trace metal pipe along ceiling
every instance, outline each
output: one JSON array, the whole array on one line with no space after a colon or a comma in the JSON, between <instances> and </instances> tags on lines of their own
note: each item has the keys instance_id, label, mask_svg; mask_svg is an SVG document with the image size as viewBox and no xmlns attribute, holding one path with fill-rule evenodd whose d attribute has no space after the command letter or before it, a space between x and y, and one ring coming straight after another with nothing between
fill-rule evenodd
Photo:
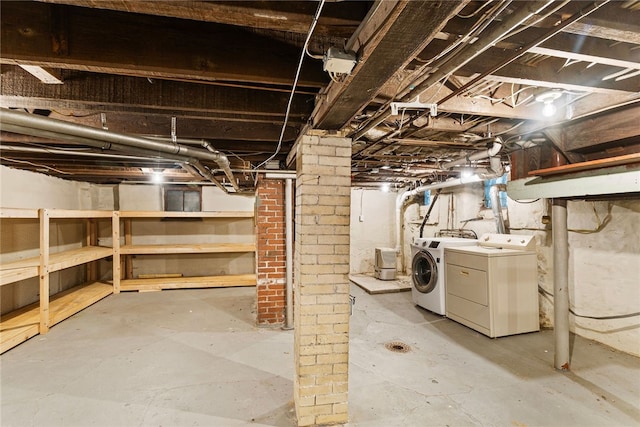
<instances>
[{"instance_id":1,"label":"metal pipe along ceiling","mask_svg":"<svg viewBox=\"0 0 640 427\"><path fill-rule=\"evenodd\" d=\"M94 147L103 150L113 150L128 154L135 154L143 156L147 159L157 159L167 161L173 161L182 165L187 164L192 165L194 168L187 169L193 176L199 179L203 176L227 193L227 189L196 159L183 156L158 153L155 151L132 147L124 145L112 143L69 135L43 130L9 124L2 122L1 126L3 130L11 132L43 138L61 139L69 143ZM194 169L200 173L195 174Z\"/></svg>"},{"instance_id":2,"label":"metal pipe along ceiling","mask_svg":"<svg viewBox=\"0 0 640 427\"><path fill-rule=\"evenodd\" d=\"M0 108L0 121L4 130L36 136L30 130L50 132L49 137L54 136L60 139L93 146L98 143L98 148L107 149L114 149L131 152L133 148L148 155L154 153L160 157L168 158L190 163L201 172L213 178L211 172L199 163L198 159L213 161L224 171L236 191L238 191L237 183L229 166L229 160L224 154L214 150L208 151L196 149L175 143L156 141L135 136L117 133L104 130L21 112ZM218 186L226 191L226 187L222 185L216 180Z\"/></svg>"}]
</instances>

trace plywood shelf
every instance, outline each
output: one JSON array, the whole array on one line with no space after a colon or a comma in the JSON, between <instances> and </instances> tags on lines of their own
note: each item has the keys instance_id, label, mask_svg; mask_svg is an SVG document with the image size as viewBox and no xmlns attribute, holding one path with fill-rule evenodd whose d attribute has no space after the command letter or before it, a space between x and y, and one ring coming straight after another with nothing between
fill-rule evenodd
<instances>
[{"instance_id":1,"label":"plywood shelf","mask_svg":"<svg viewBox=\"0 0 640 427\"><path fill-rule=\"evenodd\" d=\"M39 333L39 327L40 319L38 302L21 309L2 315L0 319L0 354L8 350L23 342Z\"/></svg>"},{"instance_id":2,"label":"plywood shelf","mask_svg":"<svg viewBox=\"0 0 640 427\"><path fill-rule=\"evenodd\" d=\"M94 282L76 286L57 294L51 298L49 309L50 327L56 324L111 294L113 289L111 285L100 282ZM39 303L35 303L28 306L2 316L0 323L0 353L3 353L39 333L40 315Z\"/></svg>"},{"instance_id":3,"label":"plywood shelf","mask_svg":"<svg viewBox=\"0 0 640 427\"><path fill-rule=\"evenodd\" d=\"M251 252L255 252L255 244L251 243L217 243L215 244L178 244L156 245L126 245L120 247L120 253L124 255L143 254L183 254L206 253L228 253Z\"/></svg>"},{"instance_id":4,"label":"plywood shelf","mask_svg":"<svg viewBox=\"0 0 640 427\"><path fill-rule=\"evenodd\" d=\"M120 291L144 291L170 289L207 288L232 287L241 287L256 286L256 274L240 274L238 275L208 276L166 278L144 279L131 279L121 280Z\"/></svg>"},{"instance_id":5,"label":"plywood shelf","mask_svg":"<svg viewBox=\"0 0 640 427\"><path fill-rule=\"evenodd\" d=\"M0 218L5 218L28 219L35 219L39 218L38 210L36 209L9 208L0 208Z\"/></svg>"},{"instance_id":6,"label":"plywood shelf","mask_svg":"<svg viewBox=\"0 0 640 427\"><path fill-rule=\"evenodd\" d=\"M112 255L112 248L108 247L90 246L86 246L81 248L61 252L49 255L49 272L52 272L98 260Z\"/></svg>"},{"instance_id":7,"label":"plywood shelf","mask_svg":"<svg viewBox=\"0 0 640 427\"><path fill-rule=\"evenodd\" d=\"M23 280L30 278L37 277L39 273L39 257L33 257L7 263L0 265L0 286Z\"/></svg>"},{"instance_id":8,"label":"plywood shelf","mask_svg":"<svg viewBox=\"0 0 640 427\"><path fill-rule=\"evenodd\" d=\"M119 216L122 218L250 218L254 217L254 211L219 211L197 212L182 212L160 211L119 211Z\"/></svg>"},{"instance_id":9,"label":"plywood shelf","mask_svg":"<svg viewBox=\"0 0 640 427\"><path fill-rule=\"evenodd\" d=\"M99 210L77 210L55 209L44 209L49 217L50 218L66 219L73 218L111 218L113 215L113 211Z\"/></svg>"},{"instance_id":10,"label":"plywood shelf","mask_svg":"<svg viewBox=\"0 0 640 427\"><path fill-rule=\"evenodd\" d=\"M53 296L50 302L50 327L88 307L98 301L113 293L113 288L110 284L102 282L92 282L73 287Z\"/></svg>"}]
</instances>

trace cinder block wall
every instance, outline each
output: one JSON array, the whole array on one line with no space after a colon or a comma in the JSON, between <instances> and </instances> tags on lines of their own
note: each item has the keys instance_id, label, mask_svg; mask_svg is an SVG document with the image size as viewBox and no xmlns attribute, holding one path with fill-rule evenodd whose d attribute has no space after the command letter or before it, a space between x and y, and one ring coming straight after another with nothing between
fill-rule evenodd
<instances>
[{"instance_id":1,"label":"cinder block wall","mask_svg":"<svg viewBox=\"0 0 640 427\"><path fill-rule=\"evenodd\" d=\"M256 216L257 228L256 232L257 244L256 259L257 267L257 324L262 325L279 325L284 323L285 317L285 296L286 264L285 241L285 187L284 180L277 180L260 178L257 185Z\"/></svg>"}]
</instances>

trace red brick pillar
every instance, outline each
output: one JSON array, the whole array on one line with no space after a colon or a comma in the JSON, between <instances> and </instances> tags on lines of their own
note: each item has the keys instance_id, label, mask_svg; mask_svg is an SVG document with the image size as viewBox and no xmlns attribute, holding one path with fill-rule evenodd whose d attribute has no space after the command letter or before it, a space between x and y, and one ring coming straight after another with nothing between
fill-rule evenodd
<instances>
[{"instance_id":1,"label":"red brick pillar","mask_svg":"<svg viewBox=\"0 0 640 427\"><path fill-rule=\"evenodd\" d=\"M257 228L256 232L257 244L257 321L258 325L282 325L285 320L286 255L285 242L285 180L266 179L262 177L258 180L257 191L257 215L256 220Z\"/></svg>"}]
</instances>

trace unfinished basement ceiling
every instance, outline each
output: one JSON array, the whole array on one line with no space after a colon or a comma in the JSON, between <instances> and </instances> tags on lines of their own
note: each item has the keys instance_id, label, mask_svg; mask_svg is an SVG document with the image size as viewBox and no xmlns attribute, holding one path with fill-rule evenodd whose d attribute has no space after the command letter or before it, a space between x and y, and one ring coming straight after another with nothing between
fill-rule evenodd
<instances>
[{"instance_id":1,"label":"unfinished basement ceiling","mask_svg":"<svg viewBox=\"0 0 640 427\"><path fill-rule=\"evenodd\" d=\"M252 191L257 170L293 169L297 136L310 129L339 131L353 139L353 185L388 182L400 185L429 182L460 174L461 168L446 167L449 162L488 148L489 137L499 137L504 145L499 155L506 167L518 152L526 171L559 164L624 157L623 163L635 168L640 147L640 92L640 2L636 1L445 1L326 1L311 37L303 63L287 121L283 127L294 79L307 34L320 3L309 1L128 1L52 0L0 2L1 56L0 107L170 145L181 145L200 155L195 165L186 157L126 146L84 143L50 132L2 123L2 164L68 179L99 183L148 182L153 171L163 171L165 182L215 182L230 191ZM355 52L358 61L350 76L324 73L322 56L331 47ZM229 158L232 179L202 145L202 141ZM549 118L541 112L550 103L558 112ZM415 101L436 106L434 110L411 106ZM462 165L486 169L483 160Z\"/></svg>"}]
</instances>

